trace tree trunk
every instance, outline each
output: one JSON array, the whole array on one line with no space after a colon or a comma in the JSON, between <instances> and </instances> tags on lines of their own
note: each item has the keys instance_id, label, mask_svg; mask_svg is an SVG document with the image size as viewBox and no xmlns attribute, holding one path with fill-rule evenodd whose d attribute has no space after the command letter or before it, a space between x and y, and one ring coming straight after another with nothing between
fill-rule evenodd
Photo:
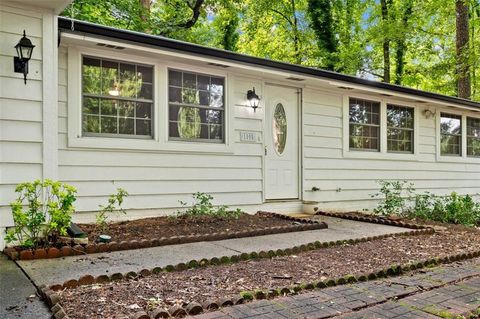
<instances>
[{"instance_id":1,"label":"tree trunk","mask_svg":"<svg viewBox=\"0 0 480 319\"><path fill-rule=\"evenodd\" d=\"M141 20L145 22L146 21L149 19L151 2L150 1L152 0L139 0L142 8L143 9L140 16Z\"/></svg>"},{"instance_id":2,"label":"tree trunk","mask_svg":"<svg viewBox=\"0 0 480 319\"><path fill-rule=\"evenodd\" d=\"M401 85L403 77L405 64L405 57L407 49L406 42L406 32L408 25L409 18L412 14L413 6L413 0L411 0L406 3L406 7L403 12L402 20L401 24L403 33L399 37L396 41L396 57L395 80L395 84Z\"/></svg>"},{"instance_id":3,"label":"tree trunk","mask_svg":"<svg viewBox=\"0 0 480 319\"><path fill-rule=\"evenodd\" d=\"M385 82L389 83L390 81L390 40L388 35L388 32L384 30L383 49L383 61L384 67L383 82ZM388 4L389 6L388 0L381 0L381 5L382 19L385 25L389 25L389 15L388 10L389 12Z\"/></svg>"},{"instance_id":4,"label":"tree trunk","mask_svg":"<svg viewBox=\"0 0 480 319\"><path fill-rule=\"evenodd\" d=\"M457 68L457 94L459 98L471 99L471 87L469 53L469 26L468 3L464 0L456 0L456 46Z\"/></svg>"},{"instance_id":5,"label":"tree trunk","mask_svg":"<svg viewBox=\"0 0 480 319\"><path fill-rule=\"evenodd\" d=\"M298 26L298 20L296 14L296 7L295 0L291 0L292 11L293 23L293 28L294 44L295 56L296 64L301 64L302 60L302 57L300 53L300 49L299 38L298 33L299 35Z\"/></svg>"}]
</instances>

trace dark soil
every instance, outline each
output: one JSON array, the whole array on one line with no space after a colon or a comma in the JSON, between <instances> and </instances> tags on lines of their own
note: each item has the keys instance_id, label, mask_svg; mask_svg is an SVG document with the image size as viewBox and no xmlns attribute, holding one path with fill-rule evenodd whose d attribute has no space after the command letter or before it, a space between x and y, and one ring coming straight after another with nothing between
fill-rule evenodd
<instances>
[{"instance_id":1,"label":"dark soil","mask_svg":"<svg viewBox=\"0 0 480 319\"><path fill-rule=\"evenodd\" d=\"M79 224L80 228L85 231L91 240L95 240L102 233L110 235L113 241L123 241L149 239L164 237L183 236L221 232L234 232L263 229L278 226L286 226L298 223L287 220L277 217L272 217L259 214L253 215L247 214L243 214L236 218L216 217L210 216L188 217L184 216L178 217L161 217L147 218L129 221L124 221L116 223L110 223L106 232L101 232L97 229L95 224Z\"/></svg>"},{"instance_id":2,"label":"dark soil","mask_svg":"<svg viewBox=\"0 0 480 319\"><path fill-rule=\"evenodd\" d=\"M389 267L393 264L401 264L453 254L480 250L480 232L473 229L454 227L446 227L442 230L430 235L402 237L393 237L350 245L314 250L290 256L244 261L235 264L215 266L170 273L162 273L142 278L123 280L102 285L85 286L61 292L61 303L70 318L125 318L140 308L163 307L167 308L174 304L187 304L192 301L200 302L237 296L241 291L256 289L279 288L303 282L312 282L352 274L361 274Z\"/></svg>"}]
</instances>

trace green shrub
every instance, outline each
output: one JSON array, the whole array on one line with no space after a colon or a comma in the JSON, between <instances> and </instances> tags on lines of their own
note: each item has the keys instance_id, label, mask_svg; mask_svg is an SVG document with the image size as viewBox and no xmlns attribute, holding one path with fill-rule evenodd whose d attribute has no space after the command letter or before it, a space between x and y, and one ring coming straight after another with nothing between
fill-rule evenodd
<instances>
[{"instance_id":1,"label":"green shrub","mask_svg":"<svg viewBox=\"0 0 480 319\"><path fill-rule=\"evenodd\" d=\"M70 225L74 208L73 204L76 199L76 189L69 185L47 179L43 181L37 180L17 185L15 191L18 195L17 199L10 204L14 222L14 228L8 231L6 238L7 243L18 241L22 246L30 248L36 248L42 243L56 243L58 237L67 235L67 230Z\"/></svg>"},{"instance_id":2,"label":"green shrub","mask_svg":"<svg viewBox=\"0 0 480 319\"><path fill-rule=\"evenodd\" d=\"M100 231L103 232L107 231L108 227L108 220L109 214L112 214L116 210L121 213L126 214L126 211L121 207L123 203L124 199L128 194L124 189L118 188L117 193L109 196L108 200L107 205L103 206L104 205L99 205L100 211L95 215L96 220L96 224Z\"/></svg>"},{"instance_id":3,"label":"green shrub","mask_svg":"<svg viewBox=\"0 0 480 319\"><path fill-rule=\"evenodd\" d=\"M383 216L398 215L400 216L405 214L406 204L406 197L411 196L414 191L413 184L406 181L390 181L380 180L382 181L377 181L381 187L378 193L371 195L372 198L381 198L381 200L377 206L374 210L375 214Z\"/></svg>"},{"instance_id":4,"label":"green shrub","mask_svg":"<svg viewBox=\"0 0 480 319\"><path fill-rule=\"evenodd\" d=\"M223 205L215 207L212 203L213 196L202 192L198 192L193 194L194 202L193 206L182 211L178 211L173 217L181 217L185 216L189 217L204 216L209 216L229 218L233 218L237 219L244 213L241 209L237 209L233 211L228 209L230 207ZM180 204L185 208L188 204L180 200Z\"/></svg>"},{"instance_id":5,"label":"green shrub","mask_svg":"<svg viewBox=\"0 0 480 319\"><path fill-rule=\"evenodd\" d=\"M389 181L380 181L381 188L379 193L372 195L372 197L384 196L378 205L374 210L375 215L389 216L394 214L410 218L416 218L446 223L461 224L469 226L474 226L480 224L480 203L476 203L470 195L461 196L454 192L448 196L442 197L438 197L428 192L420 194L414 194L413 184L405 182Z\"/></svg>"}]
</instances>

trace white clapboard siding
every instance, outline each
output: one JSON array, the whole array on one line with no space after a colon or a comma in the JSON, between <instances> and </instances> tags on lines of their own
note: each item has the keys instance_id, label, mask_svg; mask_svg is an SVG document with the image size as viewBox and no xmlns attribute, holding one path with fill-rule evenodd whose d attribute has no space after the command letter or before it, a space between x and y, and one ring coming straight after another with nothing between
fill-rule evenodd
<instances>
[{"instance_id":1,"label":"white clapboard siding","mask_svg":"<svg viewBox=\"0 0 480 319\"><path fill-rule=\"evenodd\" d=\"M13 222L9 204L16 196L14 190L16 184L42 178L42 166L43 162L42 145L43 138L42 117L43 86L42 81L42 29L43 23L41 14L8 6L2 2L0 6L0 231L2 227L11 226ZM13 57L17 55L14 46L21 39L24 28L35 47L33 51L32 58L29 62L29 72L25 86L22 74L13 71ZM2 237L0 233L0 250L2 247Z\"/></svg>"},{"instance_id":2,"label":"white clapboard siding","mask_svg":"<svg viewBox=\"0 0 480 319\"><path fill-rule=\"evenodd\" d=\"M474 195L480 193L480 162L445 162L437 161L436 150L436 135L435 120L419 116L418 140L416 145L418 154L416 158L407 158L403 160L396 158L363 159L343 156L342 100L342 96L334 97L330 94L313 90L304 90L304 150L303 154L304 176L304 200L313 200L322 202L325 208L342 210L353 209L372 208L375 201L371 200L371 195L379 191L378 180L407 180L414 183L417 192L429 191L442 196L455 191L461 194L469 194ZM312 187L318 187L321 191L311 192Z\"/></svg>"},{"instance_id":3,"label":"white clapboard siding","mask_svg":"<svg viewBox=\"0 0 480 319\"><path fill-rule=\"evenodd\" d=\"M59 49L59 95L58 112L59 162L58 173L61 180L78 188L78 200L75 206L79 212L98 210L98 205L106 203L107 196L115 192L117 188L123 188L130 193L124 207L132 209L155 209L159 210L180 207L179 200L190 201L194 192L205 192L211 194L216 204L237 205L254 205L262 203L262 161L263 147L261 143L241 143L239 131L247 130L255 132L261 136L263 131L261 113L255 115L250 108L245 107L245 92L254 86L258 87L257 92L261 92L261 82L245 78L238 79L234 76L229 77L229 85L235 86L228 92L234 92L229 98L228 112L233 112L232 122L234 147L232 153L219 154L174 152L167 152L160 150L109 150L69 147L68 138L67 63L67 52L64 47Z\"/></svg>"}]
</instances>

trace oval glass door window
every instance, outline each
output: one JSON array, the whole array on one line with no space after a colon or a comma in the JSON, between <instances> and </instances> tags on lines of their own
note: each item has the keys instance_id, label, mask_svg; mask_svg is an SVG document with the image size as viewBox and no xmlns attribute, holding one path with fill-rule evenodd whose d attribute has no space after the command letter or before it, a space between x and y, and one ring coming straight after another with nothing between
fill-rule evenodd
<instances>
[{"instance_id":1,"label":"oval glass door window","mask_svg":"<svg viewBox=\"0 0 480 319\"><path fill-rule=\"evenodd\" d=\"M279 155L283 153L286 145L287 135L287 123L286 114L283 105L280 103L278 103L275 108L273 118L273 140L274 148Z\"/></svg>"}]
</instances>

